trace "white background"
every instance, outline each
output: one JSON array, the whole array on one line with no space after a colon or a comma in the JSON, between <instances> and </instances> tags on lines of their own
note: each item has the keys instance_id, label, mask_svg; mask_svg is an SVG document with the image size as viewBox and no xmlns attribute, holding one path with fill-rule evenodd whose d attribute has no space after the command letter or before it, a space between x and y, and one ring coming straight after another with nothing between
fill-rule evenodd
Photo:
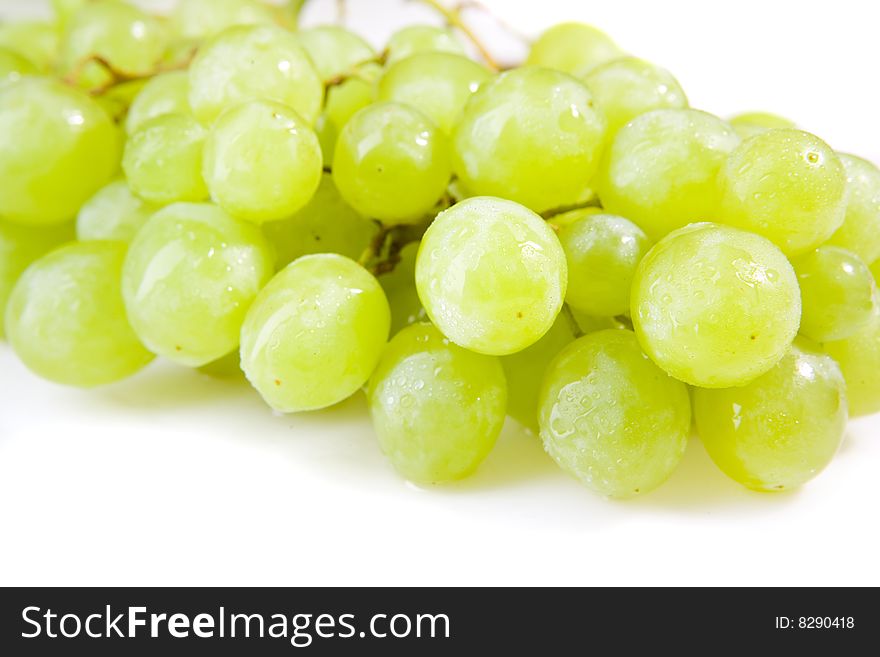
<instances>
[{"instance_id":1,"label":"white background","mask_svg":"<svg viewBox=\"0 0 880 657\"><path fill-rule=\"evenodd\" d=\"M97 391L70 390L43 382L24 370L4 343L0 346L0 584L179 585L609 585L880 584L880 484L880 417L853 421L839 457L822 476L798 492L771 496L746 492L715 469L696 438L672 479L658 491L634 502L602 501L559 471L534 440L509 422L496 449L474 478L450 487L419 489L399 479L377 450L362 395L326 412L294 417L275 417L244 382L215 380L160 362L131 380ZM877 13L874 3L860 0L699 2L695 0L587 2L559 0L486 1L508 23L530 34L555 21L575 18L595 23L612 34L624 48L673 70L695 106L723 115L755 108L786 114L836 147L880 161ZM379 43L397 24L429 15L405 0L350 0L349 22ZM42 3L34 0L0 0L0 16L40 13ZM331 3L315 0L311 21L333 16ZM498 37L491 40L505 54L513 44Z\"/></svg>"}]
</instances>

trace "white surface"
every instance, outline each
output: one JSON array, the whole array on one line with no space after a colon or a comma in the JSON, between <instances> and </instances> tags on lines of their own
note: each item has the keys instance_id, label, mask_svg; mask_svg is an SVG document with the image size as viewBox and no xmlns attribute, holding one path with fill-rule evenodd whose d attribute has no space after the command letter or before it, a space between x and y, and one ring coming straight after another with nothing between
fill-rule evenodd
<instances>
[{"instance_id":1,"label":"white surface","mask_svg":"<svg viewBox=\"0 0 880 657\"><path fill-rule=\"evenodd\" d=\"M822 476L796 494L760 495L746 492L717 471L695 439L673 479L655 493L633 502L615 503L600 500L560 472L535 442L510 423L494 453L472 480L451 487L420 490L399 480L378 451L360 396L330 411L299 417L275 417L244 383L217 381L161 362L117 386L90 392L60 388L33 377L0 344L0 584L208 585L757 584L880 584L877 469L880 464L880 417L855 421L838 458ZM763 108L787 114L841 148L879 159L876 14L873 3L852 0L833 2L742 1L737 3L531 0L524 2L489 2L510 22L531 32L560 18L581 18L606 28L627 49L673 69L697 106L722 114ZM351 0L350 24L364 26L378 41L396 23L421 13L410 5L391 17L385 9L405 6L399 0ZM0 0L0 15L40 9L30 0Z\"/></svg>"}]
</instances>

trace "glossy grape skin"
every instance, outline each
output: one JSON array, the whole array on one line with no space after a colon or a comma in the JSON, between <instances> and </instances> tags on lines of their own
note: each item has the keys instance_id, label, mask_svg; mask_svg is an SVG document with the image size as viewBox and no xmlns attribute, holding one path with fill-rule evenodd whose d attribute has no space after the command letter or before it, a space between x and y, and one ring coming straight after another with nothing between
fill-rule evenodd
<instances>
[{"instance_id":1,"label":"glossy grape skin","mask_svg":"<svg viewBox=\"0 0 880 657\"><path fill-rule=\"evenodd\" d=\"M817 342L843 340L867 328L880 310L876 300L877 288L872 274L868 268L854 253L839 247L825 245L792 261L799 280L803 309L800 330L801 334Z\"/></svg>"},{"instance_id":2,"label":"glossy grape skin","mask_svg":"<svg viewBox=\"0 0 880 657\"><path fill-rule=\"evenodd\" d=\"M425 321L427 316L418 295L415 280L415 269L419 246L416 241L405 246L400 253L400 261L391 272L381 275L378 279L384 290L388 299L391 312L391 336L395 335L404 328L415 323Z\"/></svg>"},{"instance_id":3,"label":"glossy grape skin","mask_svg":"<svg viewBox=\"0 0 880 657\"><path fill-rule=\"evenodd\" d=\"M346 75L355 69L357 65L362 64L376 57L372 47L365 40L355 33L337 26L326 25L303 30L298 33L298 37L303 48L309 56L322 80L327 81L339 76Z\"/></svg>"},{"instance_id":4,"label":"glossy grape skin","mask_svg":"<svg viewBox=\"0 0 880 657\"><path fill-rule=\"evenodd\" d=\"M580 77L586 75L596 67L624 55L619 47L603 32L589 25L571 22L556 25L544 31L533 44L526 61L527 65L551 68Z\"/></svg>"},{"instance_id":5,"label":"glossy grape skin","mask_svg":"<svg viewBox=\"0 0 880 657\"><path fill-rule=\"evenodd\" d=\"M846 380L850 417L857 417L880 412L880 314L867 328L844 340L824 343L821 345L824 351L838 363Z\"/></svg>"},{"instance_id":6,"label":"glossy grape skin","mask_svg":"<svg viewBox=\"0 0 880 657\"><path fill-rule=\"evenodd\" d=\"M666 70L634 57L620 57L597 67L583 78L585 83L592 93L599 109L605 117L608 125L608 135L611 139L621 127L638 116L652 110L661 109L680 109L689 107L687 97L676 79Z\"/></svg>"},{"instance_id":7,"label":"glossy grape skin","mask_svg":"<svg viewBox=\"0 0 880 657\"><path fill-rule=\"evenodd\" d=\"M606 497L625 499L650 491L664 482L679 463L686 447L691 425L690 401L686 386L670 377L647 358L631 331L606 329L581 338L562 350L545 374L538 405L540 432L546 450L562 469L574 476L590 489Z\"/></svg>"},{"instance_id":8,"label":"glossy grape skin","mask_svg":"<svg viewBox=\"0 0 880 657\"><path fill-rule=\"evenodd\" d=\"M581 82L563 73L542 68L523 68L509 71L484 84L468 101L453 137L453 168L466 188L476 195L492 195L510 199L540 212L577 203L588 197L590 182L599 165L605 132L605 120L594 107L592 94Z\"/></svg>"},{"instance_id":9,"label":"glossy grape skin","mask_svg":"<svg viewBox=\"0 0 880 657\"><path fill-rule=\"evenodd\" d=\"M258 228L234 220L214 205L178 203L157 212L138 233L130 247L123 273L123 294L131 323L144 344L156 354L190 367L199 367L225 356L239 345L239 330L249 306L274 272L273 254Z\"/></svg>"},{"instance_id":10,"label":"glossy grape skin","mask_svg":"<svg viewBox=\"0 0 880 657\"><path fill-rule=\"evenodd\" d=\"M7 22L0 24L0 47L24 57L40 72L48 72L52 70L58 57L59 43L59 31L56 25L47 21L21 21L19 22Z\"/></svg>"},{"instance_id":11,"label":"glossy grape skin","mask_svg":"<svg viewBox=\"0 0 880 657\"><path fill-rule=\"evenodd\" d=\"M630 289L637 266L651 246L649 239L639 227L624 218L605 214L583 213L583 216L562 228L559 233L559 239L565 253L568 266L569 280L566 295L567 303L581 312L598 316L612 316L628 314L630 306Z\"/></svg>"},{"instance_id":12,"label":"glossy grape skin","mask_svg":"<svg viewBox=\"0 0 880 657\"><path fill-rule=\"evenodd\" d=\"M503 370L497 358L472 353L451 343L431 324L419 323L404 329L389 343L369 384L368 392L372 421L382 450L401 475L417 483L445 483L461 479L473 473L493 448L505 420L506 386Z\"/></svg>"},{"instance_id":13,"label":"glossy grape skin","mask_svg":"<svg viewBox=\"0 0 880 657\"><path fill-rule=\"evenodd\" d=\"M149 120L134 132L126 142L122 165L130 188L140 197L149 202L162 205L178 202L192 202L204 200L208 197L208 189L202 176L203 153L205 141L205 130L192 116L179 114L169 114Z\"/></svg>"},{"instance_id":14,"label":"glossy grape skin","mask_svg":"<svg viewBox=\"0 0 880 657\"><path fill-rule=\"evenodd\" d=\"M36 67L28 60L19 54L1 47L0 48L0 87L20 80L23 75L31 75L37 72Z\"/></svg>"},{"instance_id":15,"label":"glossy grape skin","mask_svg":"<svg viewBox=\"0 0 880 657\"><path fill-rule=\"evenodd\" d=\"M260 294L248 313L241 332L242 366L249 381L273 409L287 413L321 409L345 400L364 385L375 368L388 337L390 313L385 295L375 278L354 261L336 254L317 254L302 257L277 274Z\"/></svg>"},{"instance_id":16,"label":"glossy grape skin","mask_svg":"<svg viewBox=\"0 0 880 657\"><path fill-rule=\"evenodd\" d=\"M492 75L486 68L462 55L440 52L430 52L413 55L390 66L378 84L378 97L379 101L391 101L411 105L426 115L445 133L450 134L458 121L467 101Z\"/></svg>"},{"instance_id":17,"label":"glossy grape skin","mask_svg":"<svg viewBox=\"0 0 880 657\"><path fill-rule=\"evenodd\" d=\"M739 138L731 127L716 117L701 111L686 109L668 109L649 112L641 115L619 130L605 155L597 181L597 191L607 212L625 217L638 225L655 241L672 231L691 223L715 218L718 201L716 176L728 155L739 144Z\"/></svg>"},{"instance_id":18,"label":"glossy grape skin","mask_svg":"<svg viewBox=\"0 0 880 657\"><path fill-rule=\"evenodd\" d=\"M225 110L247 101L261 99L285 104L295 110L310 124L314 124L320 112L324 93L322 81L294 34L275 26L236 27L220 34L201 48L190 68L190 86L189 101L194 114L203 123L210 124Z\"/></svg>"},{"instance_id":19,"label":"glossy grape skin","mask_svg":"<svg viewBox=\"0 0 880 657\"><path fill-rule=\"evenodd\" d=\"M81 241L104 240L130 242L138 231L159 208L134 195L124 180L117 180L105 186L83 205L77 216L76 227L76 237Z\"/></svg>"},{"instance_id":20,"label":"glossy grape skin","mask_svg":"<svg viewBox=\"0 0 880 657\"><path fill-rule=\"evenodd\" d=\"M125 127L128 134L132 134L145 123L150 120L169 114L191 114L188 97L189 91L189 74L185 71L174 71L155 76L149 80L135 98L126 117Z\"/></svg>"},{"instance_id":21,"label":"glossy grape skin","mask_svg":"<svg viewBox=\"0 0 880 657\"><path fill-rule=\"evenodd\" d=\"M70 243L46 255L29 267L16 284L6 308L6 330L10 343L18 356L30 370L51 381L72 386L91 387L112 383L136 373L154 357L142 346L127 320L120 290L120 278L126 245L119 242Z\"/></svg>"},{"instance_id":22,"label":"glossy grape skin","mask_svg":"<svg viewBox=\"0 0 880 657\"><path fill-rule=\"evenodd\" d=\"M729 119L729 123L743 139L774 129L795 128L795 123L785 118L771 113L761 112L747 112L735 116Z\"/></svg>"},{"instance_id":23,"label":"glossy grape skin","mask_svg":"<svg viewBox=\"0 0 880 657\"><path fill-rule=\"evenodd\" d=\"M323 162L319 142L313 130L297 113L284 105L267 101L252 101L225 112L213 126L205 145L204 156L204 177L214 201L233 217L259 224L283 219L301 210L310 200L320 184Z\"/></svg>"},{"instance_id":24,"label":"glossy grape skin","mask_svg":"<svg viewBox=\"0 0 880 657\"><path fill-rule=\"evenodd\" d=\"M57 81L47 78L27 77L0 89L0 134L15 135L15 139L0 139L0 216L17 222L34 225L58 224L72 219L81 205L111 178L118 166L119 144L117 129L104 111L88 96Z\"/></svg>"},{"instance_id":25,"label":"glossy grape skin","mask_svg":"<svg viewBox=\"0 0 880 657\"><path fill-rule=\"evenodd\" d=\"M562 306L566 291L567 270L564 252L555 234L539 216L512 201L489 197L475 197L459 203L439 215L428 229L422 241L416 264L416 283L420 298L432 322L454 342L470 350L490 355L507 355L523 350L538 341L552 326Z\"/></svg>"},{"instance_id":26,"label":"glossy grape skin","mask_svg":"<svg viewBox=\"0 0 880 657\"><path fill-rule=\"evenodd\" d=\"M448 29L425 25L413 25L401 29L392 35L386 47L386 65L390 66L399 61L416 54L427 52L444 52L465 55L465 50L460 40L456 37L454 32Z\"/></svg>"},{"instance_id":27,"label":"glossy grape skin","mask_svg":"<svg viewBox=\"0 0 880 657\"><path fill-rule=\"evenodd\" d=\"M808 252L828 240L842 224L846 209L846 173L842 163L828 145L809 133L788 129L778 129L761 133L746 140L733 152L720 170L718 182L721 194L718 217L721 222L760 234L777 244L786 255L793 256Z\"/></svg>"},{"instance_id":28,"label":"glossy grape skin","mask_svg":"<svg viewBox=\"0 0 880 657\"><path fill-rule=\"evenodd\" d=\"M693 389L694 412L699 433L709 455L720 469L732 479L749 488L760 491L776 491L796 488L818 475L832 459L842 442L848 418L845 380L838 365L828 356L813 352L795 343L778 364L765 374L743 387L714 390Z\"/></svg>"},{"instance_id":29,"label":"glossy grape skin","mask_svg":"<svg viewBox=\"0 0 880 657\"><path fill-rule=\"evenodd\" d=\"M710 388L720 388L743 385L765 373L781 359L797 333L801 314L801 299L795 272L778 248L760 236L717 224L704 223L689 226L672 233L655 245L641 262L636 273L631 294L631 317L640 342L653 361L676 378L692 385Z\"/></svg>"},{"instance_id":30,"label":"glossy grape skin","mask_svg":"<svg viewBox=\"0 0 880 657\"><path fill-rule=\"evenodd\" d=\"M178 0L171 18L171 25L176 35L182 39L196 41L216 36L228 28L249 25L272 24L276 21L271 8L257 0Z\"/></svg>"},{"instance_id":31,"label":"glossy grape skin","mask_svg":"<svg viewBox=\"0 0 880 657\"><path fill-rule=\"evenodd\" d=\"M333 177L341 196L358 212L391 225L417 222L435 206L445 191L451 175L449 146L447 138L419 110L397 103L378 103L357 112L343 129L337 142L333 162Z\"/></svg>"},{"instance_id":32,"label":"glossy grape skin","mask_svg":"<svg viewBox=\"0 0 880 657\"><path fill-rule=\"evenodd\" d=\"M828 243L848 249L861 257L864 262L870 263L880 259L880 170L874 164L852 155L837 154L845 167L847 178L848 200L844 222Z\"/></svg>"},{"instance_id":33,"label":"glossy grape skin","mask_svg":"<svg viewBox=\"0 0 880 657\"><path fill-rule=\"evenodd\" d=\"M376 81L381 76L383 69L378 63L368 63L357 68L355 74L339 84L328 87L324 108L316 124L316 130L321 146L325 167L332 167L336 144L340 133L344 127L356 113L372 104L376 99Z\"/></svg>"}]
</instances>

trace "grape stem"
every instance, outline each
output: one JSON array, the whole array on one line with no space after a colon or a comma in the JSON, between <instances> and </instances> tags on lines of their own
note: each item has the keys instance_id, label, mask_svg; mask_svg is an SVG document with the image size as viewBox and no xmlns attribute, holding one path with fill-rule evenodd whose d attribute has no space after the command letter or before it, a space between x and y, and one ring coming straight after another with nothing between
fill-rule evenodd
<instances>
[{"instance_id":1,"label":"grape stem","mask_svg":"<svg viewBox=\"0 0 880 657\"><path fill-rule=\"evenodd\" d=\"M594 208L602 209L601 200L594 196L586 201L581 203L573 204L551 209L541 213L542 218L548 221L556 217L573 211Z\"/></svg>"},{"instance_id":2,"label":"grape stem","mask_svg":"<svg viewBox=\"0 0 880 657\"><path fill-rule=\"evenodd\" d=\"M474 45L489 68L496 72L500 71L501 67L480 39L462 18L460 10L469 6L465 3L453 9L448 8L439 0L422 0L443 16L449 26L457 29Z\"/></svg>"},{"instance_id":3,"label":"grape stem","mask_svg":"<svg viewBox=\"0 0 880 657\"><path fill-rule=\"evenodd\" d=\"M160 74L175 71L186 70L197 52L194 47L184 60L171 66L159 66L148 74L138 75L131 74L115 69L109 61L98 55L92 55L82 59L70 73L63 78L64 82L72 86L78 86L79 77L90 63L96 63L102 66L110 75L111 79L106 83L88 90L89 95L98 96L104 95L118 86L128 83L148 80Z\"/></svg>"},{"instance_id":4,"label":"grape stem","mask_svg":"<svg viewBox=\"0 0 880 657\"><path fill-rule=\"evenodd\" d=\"M415 242L419 242L430 224L430 220L414 225L401 225L390 227L385 226L378 222L380 229L378 233L365 250L358 262L375 276L391 273L401 261L401 252L405 246Z\"/></svg>"},{"instance_id":5,"label":"grape stem","mask_svg":"<svg viewBox=\"0 0 880 657\"><path fill-rule=\"evenodd\" d=\"M570 306L565 302L562 307L562 312L567 322L572 333L576 339L584 336L585 334L576 319Z\"/></svg>"}]
</instances>

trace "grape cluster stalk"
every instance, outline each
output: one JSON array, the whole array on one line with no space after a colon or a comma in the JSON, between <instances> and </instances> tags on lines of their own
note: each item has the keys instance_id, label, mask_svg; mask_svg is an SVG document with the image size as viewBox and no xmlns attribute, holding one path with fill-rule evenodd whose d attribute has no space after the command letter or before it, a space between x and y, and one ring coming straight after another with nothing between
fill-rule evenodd
<instances>
[{"instance_id":1,"label":"grape cluster stalk","mask_svg":"<svg viewBox=\"0 0 880 657\"><path fill-rule=\"evenodd\" d=\"M850 417L880 412L880 169L767 112L751 112L724 119L692 107L672 73L625 51L596 27L572 22L551 27L532 41L522 66L502 67L464 18L464 8L428 0L446 26L413 25L396 32L381 50L339 24L300 28L301 0L279 7L252 0L180 0L169 15L153 15L124 0L54 0L54 20L0 24L0 334L29 370L55 383L81 387L108 386L138 372L157 357L215 376L244 376L273 411L293 414L327 408L365 390L379 446L402 477L427 485L470 476L490 453L508 416L521 425L562 469L604 498L628 498L652 491L673 474L695 429L720 471L752 490L795 489L820 473L837 454Z\"/></svg>"}]
</instances>

